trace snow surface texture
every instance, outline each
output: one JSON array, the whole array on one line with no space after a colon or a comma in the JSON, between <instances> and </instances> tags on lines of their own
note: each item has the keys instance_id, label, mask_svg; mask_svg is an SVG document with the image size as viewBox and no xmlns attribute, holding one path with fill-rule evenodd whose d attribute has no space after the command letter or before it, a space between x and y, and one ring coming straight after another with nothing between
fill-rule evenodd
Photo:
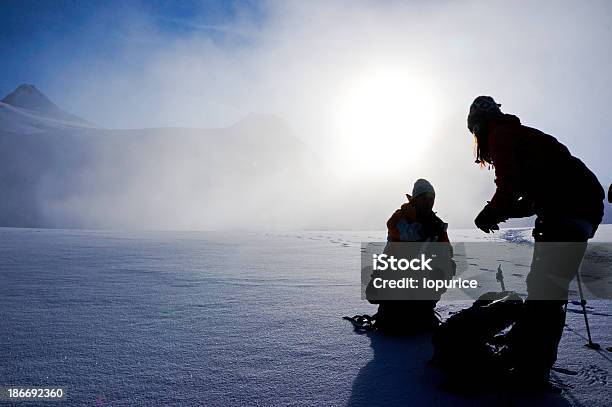
<instances>
[{"instance_id":1,"label":"snow surface texture","mask_svg":"<svg viewBox=\"0 0 612 407\"><path fill-rule=\"evenodd\" d=\"M341 316L375 312L375 307L359 299L359 242L384 240L382 232L301 232L280 234L168 233L22 229L0 228L0 344L0 385L39 386L66 386L69 405L221 405L356 405L558 405L611 406L610 366L612 354L604 349L612 345L610 301L589 302L589 316L594 340L605 348L598 351L586 349L584 321L577 305L570 304L554 380L564 389L563 394L521 398L505 394L487 394L471 398L444 391L425 369L432 352L429 335L398 339L357 334ZM492 236L473 230L456 230L450 232L453 241L479 241L483 239L529 240L527 230L504 230ZM442 302L438 308L444 316L466 305ZM596 240L612 241L612 226L602 226ZM507 279L525 279L506 271Z\"/></svg>"}]
</instances>

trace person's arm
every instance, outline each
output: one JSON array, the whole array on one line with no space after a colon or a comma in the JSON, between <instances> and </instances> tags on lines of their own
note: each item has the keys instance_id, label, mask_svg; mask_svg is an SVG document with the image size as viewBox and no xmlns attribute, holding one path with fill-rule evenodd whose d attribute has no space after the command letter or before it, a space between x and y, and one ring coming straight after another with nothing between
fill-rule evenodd
<instances>
[{"instance_id":1,"label":"person's arm","mask_svg":"<svg viewBox=\"0 0 612 407\"><path fill-rule=\"evenodd\" d=\"M448 253L447 251L449 266L450 267L447 271L445 267L444 269L448 272L445 273L445 278L450 278L456 274L456 263L453 258L454 256L454 251L449 239L447 232L447 226L446 223L443 232L441 233L438 241L442 243L446 243L447 245Z\"/></svg>"},{"instance_id":2,"label":"person's arm","mask_svg":"<svg viewBox=\"0 0 612 407\"><path fill-rule=\"evenodd\" d=\"M400 232L397 225L402 216L401 209L397 209L388 220L386 224L388 233L387 238L390 241L400 241Z\"/></svg>"},{"instance_id":3,"label":"person's arm","mask_svg":"<svg viewBox=\"0 0 612 407\"><path fill-rule=\"evenodd\" d=\"M448 237L448 235L446 231L444 231L441 235L439 239L440 242L449 243L450 243L450 241Z\"/></svg>"},{"instance_id":4,"label":"person's arm","mask_svg":"<svg viewBox=\"0 0 612 407\"><path fill-rule=\"evenodd\" d=\"M498 224L504 221L513 215L515 204L519 196L520 184L520 166L516 153L516 145L519 135L500 126L494 129L489 136L489 144L490 154L492 158L496 176L495 181L497 187L493 198L488 202L475 219L475 223L478 228L487 233L496 230L500 230Z\"/></svg>"}]
</instances>

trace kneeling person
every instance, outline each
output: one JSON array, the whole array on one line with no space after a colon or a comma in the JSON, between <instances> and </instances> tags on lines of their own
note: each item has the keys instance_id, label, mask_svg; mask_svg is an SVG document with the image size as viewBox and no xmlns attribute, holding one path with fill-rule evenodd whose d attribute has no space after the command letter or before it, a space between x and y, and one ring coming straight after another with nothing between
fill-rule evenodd
<instances>
[{"instance_id":1,"label":"kneeling person","mask_svg":"<svg viewBox=\"0 0 612 407\"><path fill-rule=\"evenodd\" d=\"M431 183L424 179L420 179L415 182L411 195L406 193L408 201L395 211L387 222L388 234L387 239L388 243L385 249L385 254L393 255L401 245L393 245L398 242L442 242L448 244L448 252L452 257L452 250L447 233L447 224L437 217L433 209L435 201L435 191ZM432 330L440 323L435 311L435 305L444 291L440 291L433 295L425 295L426 299L414 300L391 300L369 301L379 304L378 312L374 315L376 327L385 332L396 334L419 332Z\"/></svg>"}]
</instances>

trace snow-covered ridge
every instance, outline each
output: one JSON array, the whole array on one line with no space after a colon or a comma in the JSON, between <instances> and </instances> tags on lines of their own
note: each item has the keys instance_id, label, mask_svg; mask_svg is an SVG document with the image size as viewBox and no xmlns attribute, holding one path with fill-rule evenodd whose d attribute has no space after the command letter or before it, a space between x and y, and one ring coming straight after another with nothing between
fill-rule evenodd
<instances>
[{"instance_id":1,"label":"snow-covered ridge","mask_svg":"<svg viewBox=\"0 0 612 407\"><path fill-rule=\"evenodd\" d=\"M72 120L68 117L61 118L57 118L42 116L37 112L22 108L16 107L4 102L0 102L0 131L22 134L32 134L42 132L51 129L59 130L63 129L86 128L97 128L97 126L75 116Z\"/></svg>"},{"instance_id":2,"label":"snow-covered ridge","mask_svg":"<svg viewBox=\"0 0 612 407\"><path fill-rule=\"evenodd\" d=\"M0 104L0 131L13 133L28 134L38 133L50 129L91 128L99 127L73 114L66 112L58 107L33 85L27 84L22 84L9 94L3 98Z\"/></svg>"}]
</instances>

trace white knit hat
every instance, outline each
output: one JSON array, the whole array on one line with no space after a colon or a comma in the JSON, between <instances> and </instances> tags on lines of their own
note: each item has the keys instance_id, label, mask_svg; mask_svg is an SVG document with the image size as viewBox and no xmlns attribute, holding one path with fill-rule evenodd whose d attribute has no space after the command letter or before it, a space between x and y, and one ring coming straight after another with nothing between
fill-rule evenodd
<instances>
[{"instance_id":1,"label":"white knit hat","mask_svg":"<svg viewBox=\"0 0 612 407\"><path fill-rule=\"evenodd\" d=\"M424 179L418 179L415 183L412 192L412 198L414 198L422 194L429 193L435 195L435 191L434 188L431 183Z\"/></svg>"}]
</instances>

